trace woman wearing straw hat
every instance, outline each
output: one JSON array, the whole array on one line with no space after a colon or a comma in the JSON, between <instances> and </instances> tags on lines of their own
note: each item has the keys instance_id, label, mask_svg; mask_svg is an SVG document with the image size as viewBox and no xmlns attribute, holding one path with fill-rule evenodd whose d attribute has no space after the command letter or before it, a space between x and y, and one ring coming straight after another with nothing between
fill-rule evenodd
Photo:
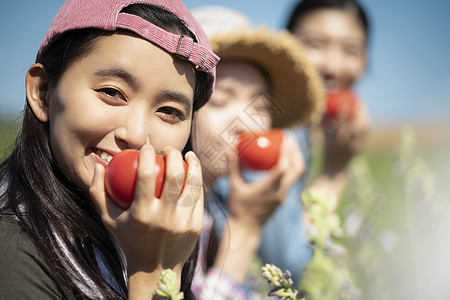
<instances>
[{"instance_id":1,"label":"woman wearing straw hat","mask_svg":"<svg viewBox=\"0 0 450 300\"><path fill-rule=\"evenodd\" d=\"M206 265L201 265L204 260L200 259L199 271L193 282L193 293L201 299L245 299L251 295L246 282L251 262L258 253L263 262L273 263L284 269L290 269L297 283L302 269L311 256L311 251L302 221L300 196L308 157L308 132L301 126L319 121L323 104L323 91L319 76L306 59L297 40L286 32L275 32L266 28L252 29L243 15L238 12L221 7L211 7L192 11L209 37L213 50L222 58L217 68L217 82L210 103L194 115L193 146L202 164L204 182L212 189L206 194L208 209L214 220L207 216L203 233L200 242L213 248L214 233L209 234L213 225L219 239L215 260L208 261ZM236 134L245 131L269 131L272 127L285 128L285 137L277 165L269 171L261 173L240 170L235 148L236 144ZM198 275L206 271L205 279Z\"/></svg>"}]
</instances>

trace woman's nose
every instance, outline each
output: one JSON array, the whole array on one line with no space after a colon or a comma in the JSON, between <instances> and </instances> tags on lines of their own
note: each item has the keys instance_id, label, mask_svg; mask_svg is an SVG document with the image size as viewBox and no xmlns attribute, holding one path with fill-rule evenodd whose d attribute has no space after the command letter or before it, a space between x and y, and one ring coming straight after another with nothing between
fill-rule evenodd
<instances>
[{"instance_id":1,"label":"woman's nose","mask_svg":"<svg viewBox=\"0 0 450 300\"><path fill-rule=\"evenodd\" d=\"M344 66L344 59L342 54L340 50L335 47L331 47L327 52L323 63L321 73L326 76L325 77L337 79L341 76L342 70Z\"/></svg>"},{"instance_id":2,"label":"woman's nose","mask_svg":"<svg viewBox=\"0 0 450 300\"><path fill-rule=\"evenodd\" d=\"M121 120L122 124L116 131L115 137L123 143L125 143L124 147L129 148L138 149L145 144L148 139L148 123L149 117L145 110L138 108L131 108L122 116Z\"/></svg>"},{"instance_id":3,"label":"woman's nose","mask_svg":"<svg viewBox=\"0 0 450 300\"><path fill-rule=\"evenodd\" d=\"M264 131L268 130L271 126L272 121L272 117L281 117L282 112L279 110L277 105L272 104L272 100L269 95L265 94L261 94L242 111L241 116L248 128L242 128L247 130L249 129L253 131Z\"/></svg>"}]
</instances>

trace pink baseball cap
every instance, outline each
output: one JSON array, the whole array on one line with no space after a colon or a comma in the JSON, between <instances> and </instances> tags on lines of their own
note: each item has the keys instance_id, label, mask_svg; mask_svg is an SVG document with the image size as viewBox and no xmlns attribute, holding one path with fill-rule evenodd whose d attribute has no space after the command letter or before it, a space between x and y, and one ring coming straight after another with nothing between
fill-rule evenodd
<instances>
[{"instance_id":1,"label":"pink baseball cap","mask_svg":"<svg viewBox=\"0 0 450 300\"><path fill-rule=\"evenodd\" d=\"M114 31L118 29L125 29L133 32L153 43L171 54L175 54L193 64L197 70L207 73L209 78L209 90L201 106L209 100L213 90L216 68L219 57L213 53L207 37L200 25L192 15L181 0L68 0L63 5L55 17L41 44L35 61L40 61L41 56L53 42L62 34L71 30L90 28L96 28L108 31ZM182 35L178 35L167 31L135 15L121 12L123 8L132 4L148 4L162 8L174 14L183 21L197 39Z\"/></svg>"}]
</instances>

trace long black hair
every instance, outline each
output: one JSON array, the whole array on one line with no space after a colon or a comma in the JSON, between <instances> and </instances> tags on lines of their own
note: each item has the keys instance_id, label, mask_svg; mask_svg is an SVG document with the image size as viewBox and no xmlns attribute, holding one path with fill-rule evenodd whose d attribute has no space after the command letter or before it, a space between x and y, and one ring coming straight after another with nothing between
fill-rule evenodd
<instances>
[{"instance_id":1,"label":"long black hair","mask_svg":"<svg viewBox=\"0 0 450 300\"><path fill-rule=\"evenodd\" d=\"M367 14L362 6L358 1L354 0L300 0L294 8L291 13L287 21L285 26L288 31L293 32L297 26L304 16L313 11L319 9L337 9L352 12L354 16L358 19L364 31L367 42L370 32L369 20Z\"/></svg>"},{"instance_id":2,"label":"long black hair","mask_svg":"<svg viewBox=\"0 0 450 300\"><path fill-rule=\"evenodd\" d=\"M127 283L124 275L125 264L112 235L103 223L96 207L89 195L71 182L59 168L51 152L48 123L42 123L36 118L27 101L24 110L22 129L17 138L15 148L12 153L0 166L0 183L5 187L0 196L0 215L10 214L20 221L22 229L29 235L52 272L52 276L67 299L88 299L100 293L110 299L120 299L127 298ZM94 29L68 31L55 41L37 62L44 64L50 87L55 87L63 74L76 60L90 52L98 39L115 33ZM137 15L168 31L196 38L186 25L175 15L159 7L141 4L127 6L123 11ZM190 288L196 261L198 246L194 252L183 267L181 288L187 300L193 298ZM196 71L196 85L194 93L194 111L206 96L208 77L204 72ZM115 278L112 282L103 276L104 268ZM184 150L190 150L189 143Z\"/></svg>"}]
</instances>

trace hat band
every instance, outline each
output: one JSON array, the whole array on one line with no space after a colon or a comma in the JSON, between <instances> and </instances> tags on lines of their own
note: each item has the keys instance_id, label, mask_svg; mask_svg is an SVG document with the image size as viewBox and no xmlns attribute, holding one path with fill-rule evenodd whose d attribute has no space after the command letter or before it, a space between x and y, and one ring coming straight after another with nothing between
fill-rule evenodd
<instances>
[{"instance_id":1,"label":"hat band","mask_svg":"<svg viewBox=\"0 0 450 300\"><path fill-rule=\"evenodd\" d=\"M132 31L152 42L170 53L178 55L195 65L198 70L205 72L207 72L215 67L219 61L219 57L205 47L195 42L192 38L185 35L179 35L168 32L157 26L135 15L124 13L119 13L117 17L116 27Z\"/></svg>"}]
</instances>

